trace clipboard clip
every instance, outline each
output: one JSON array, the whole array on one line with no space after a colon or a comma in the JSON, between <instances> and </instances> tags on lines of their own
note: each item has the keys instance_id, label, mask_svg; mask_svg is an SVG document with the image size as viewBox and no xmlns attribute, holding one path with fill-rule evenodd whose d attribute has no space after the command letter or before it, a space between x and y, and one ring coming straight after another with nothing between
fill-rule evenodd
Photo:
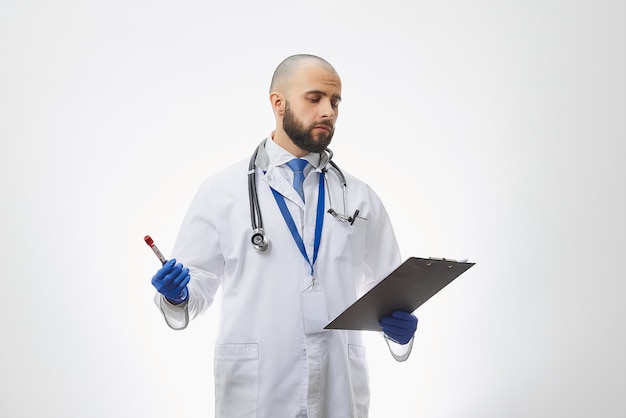
<instances>
[{"instance_id":1,"label":"clipboard clip","mask_svg":"<svg viewBox=\"0 0 626 418\"><path fill-rule=\"evenodd\" d=\"M429 257L429 260L445 262L458 263L465 263L469 260L465 259L462 259L458 260L450 258L434 257ZM447 267L451 268L452 266L450 265Z\"/></svg>"}]
</instances>

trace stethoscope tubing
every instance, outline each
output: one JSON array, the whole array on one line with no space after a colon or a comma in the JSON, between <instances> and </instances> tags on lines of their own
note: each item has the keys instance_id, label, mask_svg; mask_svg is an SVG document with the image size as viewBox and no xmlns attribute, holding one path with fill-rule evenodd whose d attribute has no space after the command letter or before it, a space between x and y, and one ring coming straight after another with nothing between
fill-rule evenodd
<instances>
[{"instance_id":1,"label":"stethoscope tubing","mask_svg":"<svg viewBox=\"0 0 626 418\"><path fill-rule=\"evenodd\" d=\"M259 149L264 144L259 144L255 150L250 160L248 170L248 186L250 210L251 224L253 232L252 241L253 246L260 252L265 251L268 245L268 242L264 234L262 217L258 198L258 194L256 184L256 161ZM330 149L326 149L328 156L328 161L322 170L322 174L327 178L328 164L332 167L337 174L343 188L344 208L346 204L345 191L347 184L345 177L340 169L334 161L332 161L333 153ZM326 182L328 188L328 181Z\"/></svg>"},{"instance_id":2,"label":"stethoscope tubing","mask_svg":"<svg viewBox=\"0 0 626 418\"><path fill-rule=\"evenodd\" d=\"M256 170L255 163L259 148L258 146L254 152L250 161L248 175L248 185L250 209L251 223L253 231L264 228L263 227L262 217L258 200L258 195L256 187Z\"/></svg>"}]
</instances>

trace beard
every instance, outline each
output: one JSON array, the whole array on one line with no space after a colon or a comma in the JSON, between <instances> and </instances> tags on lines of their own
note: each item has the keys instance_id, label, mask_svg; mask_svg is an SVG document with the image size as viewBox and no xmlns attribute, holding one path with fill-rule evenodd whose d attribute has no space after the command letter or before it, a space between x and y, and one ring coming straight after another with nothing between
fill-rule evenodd
<instances>
[{"instance_id":1,"label":"beard","mask_svg":"<svg viewBox=\"0 0 626 418\"><path fill-rule=\"evenodd\" d=\"M283 129L295 145L308 152L319 153L323 152L329 145L334 134L334 128L330 121L324 121L312 124L307 127L298 121L289 106L289 102L286 102L285 109L285 113L283 119ZM314 135L312 130L316 127L322 125L327 126L331 132L320 132Z\"/></svg>"}]
</instances>

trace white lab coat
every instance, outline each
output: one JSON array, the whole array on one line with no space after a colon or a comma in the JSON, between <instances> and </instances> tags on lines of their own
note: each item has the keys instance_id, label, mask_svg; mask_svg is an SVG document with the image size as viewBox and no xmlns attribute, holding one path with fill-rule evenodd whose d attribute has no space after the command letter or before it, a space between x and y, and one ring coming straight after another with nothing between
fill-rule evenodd
<instances>
[{"instance_id":1,"label":"white lab coat","mask_svg":"<svg viewBox=\"0 0 626 418\"><path fill-rule=\"evenodd\" d=\"M270 186L283 195L312 259L320 168L314 169L307 173L304 185L306 206L292 187L292 173L283 164L289 158L281 148L283 155L270 154L270 166L256 169L258 197L270 248L263 253L256 252L251 243L250 209L247 190L248 160L244 160L206 180L199 189L184 220L172 256L190 269L189 300L178 306L171 305L158 295L155 299L170 326L177 329L185 328L189 320L202 313L211 305L218 287L222 286L222 310L215 351L216 416L272 418L304 416L333 418L368 417L369 387L365 348L359 331L332 330L308 335L304 331L300 296L311 284L310 267L299 251L270 190ZM326 212L316 267L316 288L325 292L329 319L333 319L358 298L400 264L400 256L395 236L387 214L378 196L365 183L344 172L347 182L347 214L359 209L359 217L353 225L339 221ZM335 211L343 212L343 197L338 177L329 169L327 184ZM329 208L327 191L325 209Z\"/></svg>"}]
</instances>

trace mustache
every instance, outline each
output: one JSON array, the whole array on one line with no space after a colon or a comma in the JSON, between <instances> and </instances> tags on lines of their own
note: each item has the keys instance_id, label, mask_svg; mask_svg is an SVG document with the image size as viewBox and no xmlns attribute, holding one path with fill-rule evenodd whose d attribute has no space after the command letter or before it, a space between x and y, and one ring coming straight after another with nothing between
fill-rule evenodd
<instances>
[{"instance_id":1,"label":"mustache","mask_svg":"<svg viewBox=\"0 0 626 418\"><path fill-rule=\"evenodd\" d=\"M331 129L333 128L333 123L327 120L324 120L318 123L314 124L314 127L319 126L326 126Z\"/></svg>"}]
</instances>

